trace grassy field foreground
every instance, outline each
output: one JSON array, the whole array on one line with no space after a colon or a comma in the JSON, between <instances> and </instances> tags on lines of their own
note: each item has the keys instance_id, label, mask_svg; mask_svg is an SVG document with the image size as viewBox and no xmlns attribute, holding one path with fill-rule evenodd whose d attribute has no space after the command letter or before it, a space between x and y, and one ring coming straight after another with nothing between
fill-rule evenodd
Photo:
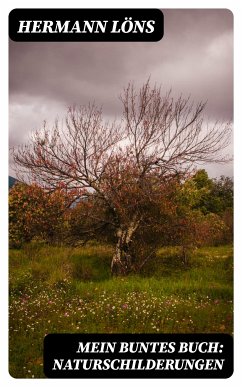
<instances>
[{"instance_id":1,"label":"grassy field foreground","mask_svg":"<svg viewBox=\"0 0 242 387\"><path fill-rule=\"evenodd\" d=\"M84 248L49 247L38 244L31 244L20 250L10 250L9 265L10 294L9 299L9 342L10 350L9 359L11 376L19 378L36 378L43 377L43 338L49 333L192 333L233 333L233 251L231 246L224 246L198 249L193 253L188 265L184 266L176 248L161 248L155 262L150 262L141 274L122 278L112 278L110 274L111 247L90 245Z\"/></svg>"}]
</instances>

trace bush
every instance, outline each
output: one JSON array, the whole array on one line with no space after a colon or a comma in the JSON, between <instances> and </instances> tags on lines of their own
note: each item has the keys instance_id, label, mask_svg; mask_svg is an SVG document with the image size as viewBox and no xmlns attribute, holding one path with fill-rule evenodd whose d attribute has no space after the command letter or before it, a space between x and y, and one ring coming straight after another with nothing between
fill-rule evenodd
<instances>
[{"instance_id":1,"label":"bush","mask_svg":"<svg viewBox=\"0 0 242 387\"><path fill-rule=\"evenodd\" d=\"M9 235L10 247L20 247L25 243L37 238L48 242L52 242L60 239L63 228L64 222L65 198L61 191L56 191L52 193L47 193L40 187L35 184L29 185L18 183L11 189L9 196Z\"/></svg>"}]
</instances>

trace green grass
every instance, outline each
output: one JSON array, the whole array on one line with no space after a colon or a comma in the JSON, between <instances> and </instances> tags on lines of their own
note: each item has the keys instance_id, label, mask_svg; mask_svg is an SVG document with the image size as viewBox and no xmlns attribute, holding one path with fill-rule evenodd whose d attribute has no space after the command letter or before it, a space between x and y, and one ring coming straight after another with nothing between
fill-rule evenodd
<instances>
[{"instance_id":1,"label":"green grass","mask_svg":"<svg viewBox=\"0 0 242 387\"><path fill-rule=\"evenodd\" d=\"M46 334L55 332L86 333L182 333L233 333L233 251L231 246L226 246L198 249L190 256L188 264L184 266L176 248L161 248L155 262L149 262L140 275L135 275L124 278L111 278L110 271L112 249L107 246L90 245L84 248L52 247L33 243L20 250L10 250L9 264L10 302L9 312L10 344L10 375L19 378L44 377L42 356L43 348L43 339Z\"/></svg>"}]
</instances>

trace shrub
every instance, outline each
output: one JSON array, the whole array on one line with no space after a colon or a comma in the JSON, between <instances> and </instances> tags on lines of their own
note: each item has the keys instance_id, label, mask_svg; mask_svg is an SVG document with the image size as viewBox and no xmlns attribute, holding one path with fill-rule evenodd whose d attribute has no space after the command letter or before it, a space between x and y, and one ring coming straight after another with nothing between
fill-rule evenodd
<instances>
[{"instance_id":1,"label":"shrub","mask_svg":"<svg viewBox=\"0 0 242 387\"><path fill-rule=\"evenodd\" d=\"M28 185L17 182L11 190L9 196L9 238L11 247L21 247L25 243L30 241L35 238L43 239L48 242L52 242L56 240L60 239L63 228L64 220L65 198L60 190L52 193L48 193L46 192L36 184Z\"/></svg>"}]
</instances>

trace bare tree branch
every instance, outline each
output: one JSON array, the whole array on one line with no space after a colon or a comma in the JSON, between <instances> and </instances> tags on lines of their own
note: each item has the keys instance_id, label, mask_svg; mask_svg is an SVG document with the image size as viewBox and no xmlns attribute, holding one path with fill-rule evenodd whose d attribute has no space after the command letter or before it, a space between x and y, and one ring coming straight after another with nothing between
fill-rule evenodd
<instances>
[{"instance_id":1,"label":"bare tree branch","mask_svg":"<svg viewBox=\"0 0 242 387\"><path fill-rule=\"evenodd\" d=\"M170 180L183 176L198 163L223 163L229 161L229 157L223 155L224 149L229 145L231 137L231 123L206 123L203 115L206 107L204 102L194 103L189 98L173 98L170 91L162 94L161 87L151 85L149 80L137 91L132 83L128 84L120 97L123 108L122 122L105 123L102 117L102 110L91 104L77 108L73 107L68 109L64 128L56 121L51 131L44 125L43 129L35 133L28 144L12 150L17 173L27 174L29 178L50 191L63 186L67 191L75 189L77 197L93 195L110 210L113 219L99 219L94 229L100 229L107 223L116 229L117 244L112 266L114 268L119 266L122 272L131 260L127 251L134 235L142 224L148 202L156 201L164 185Z\"/></svg>"}]
</instances>

